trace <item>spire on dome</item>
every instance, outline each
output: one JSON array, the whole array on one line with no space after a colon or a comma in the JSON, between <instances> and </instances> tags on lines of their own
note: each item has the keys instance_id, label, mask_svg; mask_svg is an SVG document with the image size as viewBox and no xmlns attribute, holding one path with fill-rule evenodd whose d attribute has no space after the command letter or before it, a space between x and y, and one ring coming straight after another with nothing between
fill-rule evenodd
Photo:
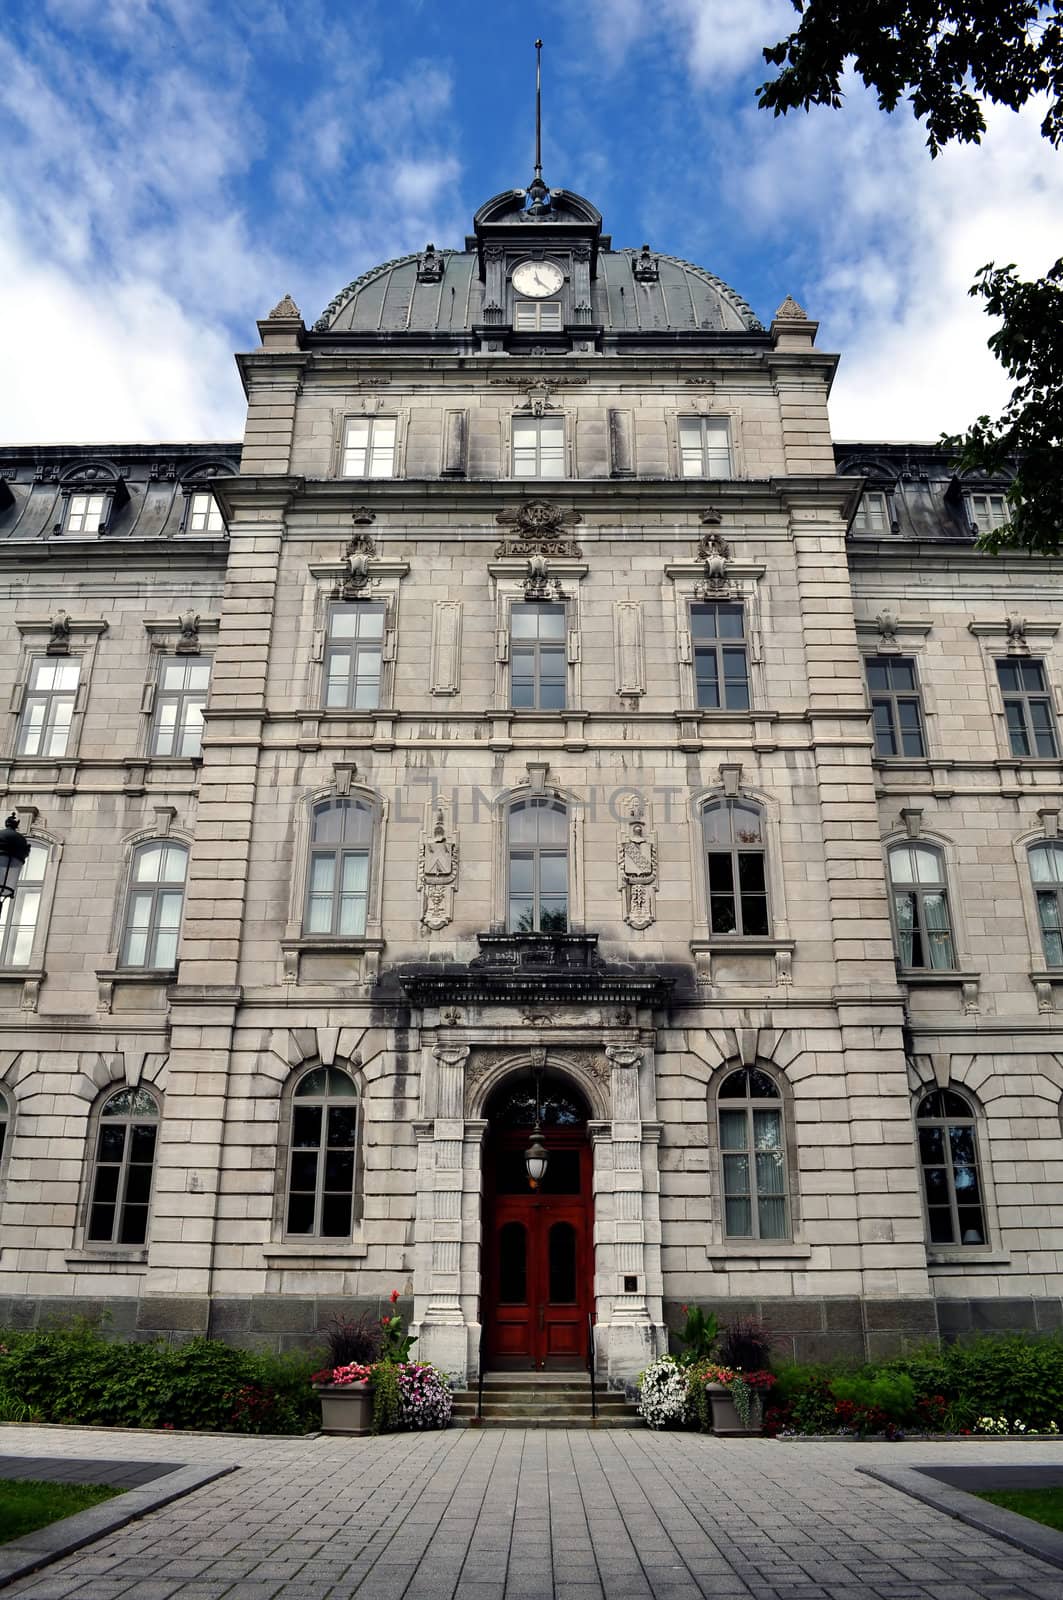
<instances>
[{"instance_id":1,"label":"spire on dome","mask_svg":"<svg viewBox=\"0 0 1063 1600\"><path fill-rule=\"evenodd\" d=\"M549 188L544 182L542 174L541 143L541 54L543 42L541 38L535 41L536 57L535 143L535 158L533 179L527 190L528 205L527 212L530 217L539 218L549 214L551 197Z\"/></svg>"}]
</instances>

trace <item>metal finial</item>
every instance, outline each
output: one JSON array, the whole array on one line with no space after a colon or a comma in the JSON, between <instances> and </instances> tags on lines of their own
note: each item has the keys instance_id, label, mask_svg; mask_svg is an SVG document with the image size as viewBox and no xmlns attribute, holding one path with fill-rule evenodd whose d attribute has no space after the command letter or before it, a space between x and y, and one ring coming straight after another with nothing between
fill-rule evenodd
<instances>
[{"instance_id":1,"label":"metal finial","mask_svg":"<svg viewBox=\"0 0 1063 1600\"><path fill-rule=\"evenodd\" d=\"M542 177L541 146L541 52L543 42L541 38L535 41L536 55L536 124L535 147L535 177L541 181Z\"/></svg>"}]
</instances>

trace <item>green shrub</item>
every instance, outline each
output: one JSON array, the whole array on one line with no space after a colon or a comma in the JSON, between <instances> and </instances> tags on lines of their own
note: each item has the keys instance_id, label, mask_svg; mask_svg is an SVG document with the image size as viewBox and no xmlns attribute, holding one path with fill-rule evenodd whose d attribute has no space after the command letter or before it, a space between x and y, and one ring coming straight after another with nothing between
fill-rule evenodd
<instances>
[{"instance_id":1,"label":"green shrub","mask_svg":"<svg viewBox=\"0 0 1063 1600\"><path fill-rule=\"evenodd\" d=\"M303 1433L320 1425L318 1403L308 1383L316 1361L300 1352L285 1356L239 1349L201 1338L175 1347L162 1342L126 1343L107 1340L94 1328L81 1323L61 1330L0 1335L0 1418L135 1427L167 1427L255 1433ZM8 1414L21 1405L21 1415Z\"/></svg>"},{"instance_id":2,"label":"green shrub","mask_svg":"<svg viewBox=\"0 0 1063 1600\"><path fill-rule=\"evenodd\" d=\"M910 1376L901 1372L879 1371L842 1375L833 1379L830 1386L831 1392L836 1401L846 1402L860 1411L880 1413L893 1422L905 1422L914 1415L916 1400L916 1388Z\"/></svg>"},{"instance_id":3,"label":"green shrub","mask_svg":"<svg viewBox=\"0 0 1063 1600\"><path fill-rule=\"evenodd\" d=\"M1054 1421L1063 1426L1063 1336L1036 1339L1020 1334L981 1338L962 1344L953 1344L890 1360L885 1369L909 1375L920 1396L940 1395L946 1403L947 1426L969 1426L979 1415L1006 1416L1010 1423L1021 1419L1029 1429L1041 1430Z\"/></svg>"}]
</instances>

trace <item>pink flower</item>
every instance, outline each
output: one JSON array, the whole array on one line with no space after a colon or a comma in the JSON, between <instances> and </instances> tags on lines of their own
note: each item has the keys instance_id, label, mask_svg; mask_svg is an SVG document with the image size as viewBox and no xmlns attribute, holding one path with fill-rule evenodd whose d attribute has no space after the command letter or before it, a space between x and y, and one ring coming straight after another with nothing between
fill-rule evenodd
<instances>
[{"instance_id":1,"label":"pink flower","mask_svg":"<svg viewBox=\"0 0 1063 1600\"><path fill-rule=\"evenodd\" d=\"M392 1305L396 1305L399 1300L400 1296L400 1292L396 1289L391 1292L390 1300Z\"/></svg>"}]
</instances>

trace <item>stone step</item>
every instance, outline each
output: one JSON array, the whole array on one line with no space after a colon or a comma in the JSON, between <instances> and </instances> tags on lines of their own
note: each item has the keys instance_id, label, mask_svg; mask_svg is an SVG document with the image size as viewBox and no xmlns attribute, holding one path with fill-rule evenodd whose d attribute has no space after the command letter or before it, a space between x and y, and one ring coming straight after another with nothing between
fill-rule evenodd
<instances>
[{"instance_id":1,"label":"stone step","mask_svg":"<svg viewBox=\"0 0 1063 1600\"><path fill-rule=\"evenodd\" d=\"M632 1411L625 1415L600 1416L596 1420L590 1417L526 1418L511 1418L493 1414L478 1421L475 1417L452 1417L453 1425L457 1427L477 1427L487 1429L513 1428L518 1429L564 1429L568 1428L627 1429L645 1426L643 1419Z\"/></svg>"},{"instance_id":2,"label":"stone step","mask_svg":"<svg viewBox=\"0 0 1063 1600\"><path fill-rule=\"evenodd\" d=\"M483 1417L499 1417L532 1421L538 1418L558 1419L568 1417L582 1421L591 1419L596 1415L605 1418L622 1417L635 1414L630 1407L599 1407L596 1414L589 1406L583 1408L563 1407L484 1406ZM467 1418L477 1416L476 1406L453 1407L452 1416Z\"/></svg>"}]
</instances>

